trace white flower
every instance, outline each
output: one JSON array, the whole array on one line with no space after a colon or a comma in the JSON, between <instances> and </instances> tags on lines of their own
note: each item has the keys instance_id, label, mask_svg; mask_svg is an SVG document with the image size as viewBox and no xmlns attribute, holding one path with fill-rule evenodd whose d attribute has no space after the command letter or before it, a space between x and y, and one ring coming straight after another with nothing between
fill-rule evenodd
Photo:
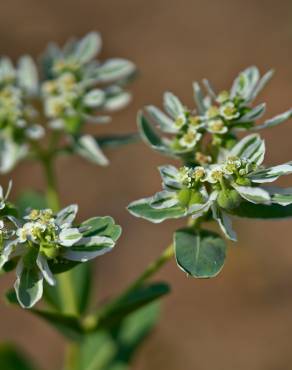
<instances>
[{"instance_id":1,"label":"white flower","mask_svg":"<svg viewBox=\"0 0 292 370\"><path fill-rule=\"evenodd\" d=\"M223 178L224 174L223 167L220 165L212 165L207 171L206 181L212 184L214 184L218 182Z\"/></svg>"},{"instance_id":2,"label":"white flower","mask_svg":"<svg viewBox=\"0 0 292 370\"><path fill-rule=\"evenodd\" d=\"M179 129L183 127L187 121L186 117L184 113L182 113L176 117L175 122L175 126Z\"/></svg>"},{"instance_id":3,"label":"white flower","mask_svg":"<svg viewBox=\"0 0 292 370\"><path fill-rule=\"evenodd\" d=\"M232 120L238 118L240 114L233 102L227 102L220 107L219 112L220 110L220 115L224 117L227 120Z\"/></svg>"},{"instance_id":4,"label":"white flower","mask_svg":"<svg viewBox=\"0 0 292 370\"><path fill-rule=\"evenodd\" d=\"M224 125L224 121L220 118L216 119L214 119L207 121L207 131L214 134L223 134L227 132L228 130L228 128Z\"/></svg>"},{"instance_id":5,"label":"white flower","mask_svg":"<svg viewBox=\"0 0 292 370\"><path fill-rule=\"evenodd\" d=\"M191 129L192 130L188 130L187 133L182 136L183 137L179 139L179 143L182 147L190 149L194 147L201 138L202 136L202 134L196 131Z\"/></svg>"}]
</instances>

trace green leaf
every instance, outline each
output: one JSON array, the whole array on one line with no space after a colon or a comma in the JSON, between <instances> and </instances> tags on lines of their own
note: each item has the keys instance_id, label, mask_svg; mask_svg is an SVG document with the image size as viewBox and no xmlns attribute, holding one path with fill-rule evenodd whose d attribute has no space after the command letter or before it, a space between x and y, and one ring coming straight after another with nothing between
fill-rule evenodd
<instances>
[{"instance_id":1,"label":"green leaf","mask_svg":"<svg viewBox=\"0 0 292 370\"><path fill-rule=\"evenodd\" d=\"M13 344L7 343L1 343L0 346L0 359L1 369L6 370L34 370L35 368L22 353L22 352L18 350Z\"/></svg>"},{"instance_id":2,"label":"green leaf","mask_svg":"<svg viewBox=\"0 0 292 370\"><path fill-rule=\"evenodd\" d=\"M71 340L77 341L81 340L84 333L81 325L77 317L70 315L52 312L42 310L32 309L30 312L43 319L63 335L67 338Z\"/></svg>"},{"instance_id":3,"label":"green leaf","mask_svg":"<svg viewBox=\"0 0 292 370\"><path fill-rule=\"evenodd\" d=\"M28 94L35 95L38 91L38 73L37 68L33 60L30 56L26 55L20 58L18 68L17 75L18 73L18 80L21 87L25 89Z\"/></svg>"},{"instance_id":4,"label":"green leaf","mask_svg":"<svg viewBox=\"0 0 292 370\"><path fill-rule=\"evenodd\" d=\"M134 216L143 218L154 223L159 223L167 219L180 218L186 215L186 210L179 205L174 206L169 208L160 209L151 207L150 204L153 198L149 197L150 198L146 198L136 201L132 202L128 207L129 212Z\"/></svg>"},{"instance_id":5,"label":"green leaf","mask_svg":"<svg viewBox=\"0 0 292 370\"><path fill-rule=\"evenodd\" d=\"M204 230L198 233L192 229L186 228L184 229L176 230L174 237L174 244L176 259L178 266L189 275L198 278L208 278L215 277L221 270L224 264L226 253L226 243L218 234Z\"/></svg>"},{"instance_id":6,"label":"green leaf","mask_svg":"<svg viewBox=\"0 0 292 370\"><path fill-rule=\"evenodd\" d=\"M137 350L148 336L157 322L159 315L159 305L155 303L146 306L134 312L127 317L118 325L111 330L107 331L99 331L86 337L81 347L80 354L80 362L78 370L129 370L129 364Z\"/></svg>"},{"instance_id":7,"label":"green leaf","mask_svg":"<svg viewBox=\"0 0 292 370\"><path fill-rule=\"evenodd\" d=\"M115 224L115 222L113 218L109 216L104 216L106 217L93 217L81 223L80 228L84 228L83 235L84 237L101 236L108 237L114 240L115 241L117 241L121 234L121 228L120 226Z\"/></svg>"},{"instance_id":8,"label":"green leaf","mask_svg":"<svg viewBox=\"0 0 292 370\"><path fill-rule=\"evenodd\" d=\"M135 65L131 62L125 59L119 58L114 58L108 60L103 64L99 66L96 70L96 77L98 82L105 83L109 83L118 80L126 78L130 76L134 73L136 69Z\"/></svg>"},{"instance_id":9,"label":"green leaf","mask_svg":"<svg viewBox=\"0 0 292 370\"><path fill-rule=\"evenodd\" d=\"M123 295L107 305L102 308L97 312L95 316L96 324L92 326L90 330L93 331L110 328L118 323L131 313L144 306L160 298L169 293L170 289L168 285L164 283L152 283L140 287L130 292L126 295Z\"/></svg>"},{"instance_id":10,"label":"green leaf","mask_svg":"<svg viewBox=\"0 0 292 370\"><path fill-rule=\"evenodd\" d=\"M74 295L77 309L79 314L83 314L88 308L90 301L91 294L92 290L92 276L91 267L90 263L81 263L71 269L70 274L73 283L72 285L74 289ZM53 287L45 283L44 288L44 297L46 301L51 307L60 312L62 312L63 308L63 301L60 295L62 294L58 288L58 284Z\"/></svg>"},{"instance_id":11,"label":"green leaf","mask_svg":"<svg viewBox=\"0 0 292 370\"><path fill-rule=\"evenodd\" d=\"M275 219L292 218L292 204L286 206L282 206L277 204L265 205L259 204L255 204L248 202L242 202L238 207L232 210L232 214L240 217L256 219Z\"/></svg>"},{"instance_id":12,"label":"green leaf","mask_svg":"<svg viewBox=\"0 0 292 370\"><path fill-rule=\"evenodd\" d=\"M47 202L44 195L41 193L33 191L27 190L29 191L22 192L18 198L17 197L16 203L18 207L19 211L21 215L24 215L26 210L29 209L43 209L47 208Z\"/></svg>"},{"instance_id":13,"label":"green leaf","mask_svg":"<svg viewBox=\"0 0 292 370\"><path fill-rule=\"evenodd\" d=\"M95 138L101 148L117 148L121 146L129 144L134 143L140 140L140 135L137 133L132 133L130 134L125 134L117 135L113 134L113 135L100 136Z\"/></svg>"}]
</instances>

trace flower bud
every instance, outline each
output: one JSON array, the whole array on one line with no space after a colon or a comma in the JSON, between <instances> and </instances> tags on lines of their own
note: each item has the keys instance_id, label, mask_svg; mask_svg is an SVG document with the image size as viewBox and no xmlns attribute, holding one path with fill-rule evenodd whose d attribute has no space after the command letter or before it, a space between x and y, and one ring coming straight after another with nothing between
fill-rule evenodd
<instances>
[{"instance_id":1,"label":"flower bud","mask_svg":"<svg viewBox=\"0 0 292 370\"><path fill-rule=\"evenodd\" d=\"M224 209L232 209L237 207L240 203L242 199L241 197L236 190L232 189L227 189L229 190L221 190L218 195L217 202L220 207Z\"/></svg>"}]
</instances>

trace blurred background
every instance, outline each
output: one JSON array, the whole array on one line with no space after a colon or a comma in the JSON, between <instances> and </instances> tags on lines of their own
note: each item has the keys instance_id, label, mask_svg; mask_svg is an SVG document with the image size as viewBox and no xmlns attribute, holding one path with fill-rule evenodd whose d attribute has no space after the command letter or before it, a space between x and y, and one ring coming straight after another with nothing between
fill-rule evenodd
<instances>
[{"instance_id":1,"label":"blurred background","mask_svg":"<svg viewBox=\"0 0 292 370\"><path fill-rule=\"evenodd\" d=\"M40 54L49 41L64 43L70 36L82 36L88 31L97 30L102 33L104 45L101 57L124 57L134 61L140 70L140 76L131 87L134 95L133 103L121 113L116 113L110 126L94 128L96 133L124 133L136 131L136 111L148 102L160 106L164 90L170 90L182 98L186 105L192 105L192 80L208 77L218 89L229 88L232 80L240 70L255 63L263 72L272 67L278 72L260 98L268 102L268 115L272 116L292 106L292 2L288 0L275 1L269 0L216 0L122 0L69 0L11 0L1 3L0 20L1 47L0 53L9 55L15 59L23 53ZM173 260L156 278L169 281L172 286L172 294L164 300L162 320L136 357L133 366L135 370L163 369L230 370L287 370L292 360L292 262L291 221L269 223L242 220L234 222L241 241L235 246L230 244L226 265L218 278L204 281L188 278L178 269ZM139 143L108 153L112 165L107 168L95 167L78 158L61 159L58 163L59 185L63 206L75 201L80 204L80 217L110 214L123 226L124 232L118 247L110 254L98 259L96 266L96 291L99 300L103 300L119 292L152 260L157 257L171 240L173 231L182 223L178 221L170 221L156 226L130 216L124 208L130 201L152 194L160 188L160 179L156 167L170 161ZM0 340L14 340L35 359L42 369L57 369L61 364L63 340L56 332L26 312L0 305ZM292 122L264 132L268 146L267 163L275 164L292 159L291 141L292 135ZM30 163L19 165L11 176L14 182L14 195L27 188L43 189L44 184L40 167ZM15 276L8 276L0 280L1 294ZM291 177L282 182L288 187ZM7 177L0 182L6 183Z\"/></svg>"}]
</instances>

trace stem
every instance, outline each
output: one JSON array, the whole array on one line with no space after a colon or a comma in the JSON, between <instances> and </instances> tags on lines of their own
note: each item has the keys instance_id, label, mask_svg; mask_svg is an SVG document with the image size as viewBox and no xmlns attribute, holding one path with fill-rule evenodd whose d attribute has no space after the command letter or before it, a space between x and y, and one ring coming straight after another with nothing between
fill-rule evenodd
<instances>
[{"instance_id":1,"label":"stem","mask_svg":"<svg viewBox=\"0 0 292 370\"><path fill-rule=\"evenodd\" d=\"M53 135L50 145L50 151L47 153L43 153L39 152L40 157L46 177L47 183L46 197L48 206L50 208L56 213L60 208L60 202L57 189L57 183L54 168L54 158L55 160L54 152L56 148L57 137ZM63 313L70 315L78 316L78 307L77 307L73 284L72 274L71 270L56 276L59 296ZM64 361L64 370L74 370L77 366L79 354L79 346L75 343L68 343L66 349L66 353Z\"/></svg>"},{"instance_id":2,"label":"stem","mask_svg":"<svg viewBox=\"0 0 292 370\"><path fill-rule=\"evenodd\" d=\"M49 156L49 157L43 159L42 163L43 163L44 168L47 182L47 186L46 197L48 205L52 210L56 212L60 209L60 203L58 194L57 189L56 178L54 173L53 164L53 158Z\"/></svg>"},{"instance_id":3,"label":"stem","mask_svg":"<svg viewBox=\"0 0 292 370\"><path fill-rule=\"evenodd\" d=\"M133 291L141 286L147 280L151 277L165 265L174 255L174 248L172 244L170 244L156 260L148 265L148 266L140 276L130 285L122 295L122 297L126 296L127 295Z\"/></svg>"}]
</instances>

